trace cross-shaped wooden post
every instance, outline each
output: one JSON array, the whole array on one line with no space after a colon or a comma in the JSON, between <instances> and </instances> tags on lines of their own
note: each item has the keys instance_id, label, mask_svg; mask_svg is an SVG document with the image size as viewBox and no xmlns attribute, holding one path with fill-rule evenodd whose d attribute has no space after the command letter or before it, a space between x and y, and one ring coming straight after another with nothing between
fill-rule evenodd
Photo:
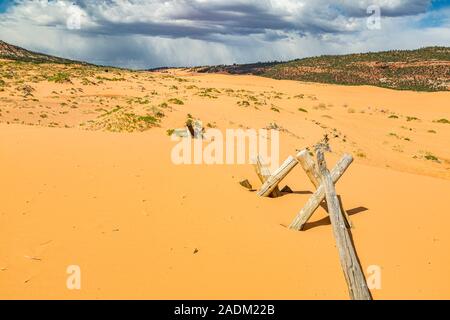
<instances>
[{"instance_id":1,"label":"cross-shaped wooden post","mask_svg":"<svg viewBox=\"0 0 450 320\"><path fill-rule=\"evenodd\" d=\"M262 183L264 184L271 175L271 172L267 164L264 160L262 156L258 155L255 162L254 166L257 174ZM273 198L280 197L281 193L278 186L276 186L269 196Z\"/></svg>"},{"instance_id":2,"label":"cross-shaped wooden post","mask_svg":"<svg viewBox=\"0 0 450 320\"><path fill-rule=\"evenodd\" d=\"M267 197L273 195L274 190L277 190L280 183L298 164L298 160L294 156L289 156L287 160L271 175L266 179L257 194L262 197Z\"/></svg>"},{"instance_id":3,"label":"cross-shaped wooden post","mask_svg":"<svg viewBox=\"0 0 450 320\"><path fill-rule=\"evenodd\" d=\"M328 140L326 138L324 143L320 143L315 146L317 161L317 168L312 158L306 150L299 154L298 159L313 184L317 187L317 191L310 199L305 207L296 218L291 225L292 229L300 230L325 197L327 204L328 210L341 264L349 291L351 299L356 300L371 300L372 297L367 285L365 277L356 252L348 226L348 219L342 211L339 200L336 193L335 183L342 175L352 162L353 158L348 155L344 156L334 169L332 173L328 170L324 156L324 152L329 150Z\"/></svg>"},{"instance_id":4,"label":"cross-shaped wooden post","mask_svg":"<svg viewBox=\"0 0 450 320\"><path fill-rule=\"evenodd\" d=\"M321 178L315 163L308 150L301 150L297 156L297 159L305 171L307 175L317 190L312 196L288 228L301 231L306 223L317 209L322 201L325 200L325 191L321 183ZM336 183L353 161L353 156L346 154L343 157L333 170L331 174L334 183ZM344 216L348 227L351 227L351 223L348 214L344 210Z\"/></svg>"},{"instance_id":5,"label":"cross-shaped wooden post","mask_svg":"<svg viewBox=\"0 0 450 320\"><path fill-rule=\"evenodd\" d=\"M297 158L310 179L317 189L289 226L289 228L298 231L302 230L306 223L317 209L325 198L325 189L321 182L320 174L316 167L314 161L307 150L303 150L298 154ZM336 183L342 176L353 161L353 157L346 153L331 172L332 183ZM351 226L349 218L346 212L344 211L345 218L347 226Z\"/></svg>"}]
</instances>

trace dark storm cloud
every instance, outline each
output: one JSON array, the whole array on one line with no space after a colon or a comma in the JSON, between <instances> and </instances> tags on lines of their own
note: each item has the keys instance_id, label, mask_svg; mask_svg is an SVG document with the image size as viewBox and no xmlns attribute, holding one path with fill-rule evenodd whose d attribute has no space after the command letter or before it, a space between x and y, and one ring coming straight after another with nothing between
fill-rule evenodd
<instances>
[{"instance_id":1,"label":"dark storm cloud","mask_svg":"<svg viewBox=\"0 0 450 320\"><path fill-rule=\"evenodd\" d=\"M429 26L431 0L88 0L16 0L14 5L9 5L6 12L0 12L0 33L2 39L28 48L52 54L96 63L138 68L165 66L181 66L293 59L310 55L344 53L396 48L416 48L424 45L449 43L448 19L431 29L423 27L418 34L417 25ZM380 8L383 21L381 30L370 30L367 26L368 8L374 4ZM68 23L74 17L79 17L79 27L73 28ZM416 23L422 19L429 19L420 24Z\"/></svg>"},{"instance_id":2,"label":"dark storm cloud","mask_svg":"<svg viewBox=\"0 0 450 320\"><path fill-rule=\"evenodd\" d=\"M87 20L92 23L85 25L81 32L104 34L130 34L176 38L183 37L198 39L213 40L215 35L239 35L264 34L272 31L291 32L299 34L316 34L350 32L355 31L355 27L352 19L366 17L369 5L379 5L383 16L393 17L413 15L425 12L430 4L430 0L367 0L360 1L348 0L333 1L317 0L250 0L246 1L232 0L213 0L209 1L195 0L169 0L163 1L145 0L75 0L74 4L80 9ZM26 12L31 13L34 9L39 17L39 9L44 10L49 17L43 24L52 25L65 22L56 12L60 12L64 6L68 7L72 2L61 0L45 1L41 0L18 1L18 7L27 8ZM55 13L53 21L51 15L53 9Z\"/></svg>"}]
</instances>

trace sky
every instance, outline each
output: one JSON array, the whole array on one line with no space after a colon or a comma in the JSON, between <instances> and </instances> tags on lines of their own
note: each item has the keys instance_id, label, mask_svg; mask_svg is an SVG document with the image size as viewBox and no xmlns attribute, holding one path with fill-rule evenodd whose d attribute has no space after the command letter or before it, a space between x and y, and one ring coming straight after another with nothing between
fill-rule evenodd
<instances>
[{"instance_id":1,"label":"sky","mask_svg":"<svg viewBox=\"0 0 450 320\"><path fill-rule=\"evenodd\" d=\"M98 64L140 69L168 66L185 66L242 63L293 59L326 54L340 54L397 49L414 49L427 46L450 46L450 0L70 0L0 0L0 40L35 51Z\"/></svg>"}]
</instances>

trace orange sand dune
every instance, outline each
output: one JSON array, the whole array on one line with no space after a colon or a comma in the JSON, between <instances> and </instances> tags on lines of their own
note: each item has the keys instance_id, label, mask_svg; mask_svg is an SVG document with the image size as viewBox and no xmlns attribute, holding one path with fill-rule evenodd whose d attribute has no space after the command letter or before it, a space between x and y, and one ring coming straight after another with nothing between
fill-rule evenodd
<instances>
[{"instance_id":1,"label":"orange sand dune","mask_svg":"<svg viewBox=\"0 0 450 320\"><path fill-rule=\"evenodd\" d=\"M305 298L346 299L348 295L330 225L323 209L313 217L305 232L293 232L284 228L309 197L306 191L314 191L301 169L294 171L286 181L298 194L287 195L277 199L262 199L238 185L240 178L247 177L257 186L257 180L251 166L174 166L169 157L172 144L158 128L144 134L117 134L81 131L73 129L53 129L1 125L1 174L0 243L0 298L173 298L242 298L301 299ZM372 291L375 299L408 298L450 298L449 210L450 181L381 169L355 163L337 186L345 208L350 211L355 226L353 233L363 268L378 264L382 269L382 290ZM83 287L79 292L66 289L66 267L73 264L81 266Z\"/></svg>"},{"instance_id":2,"label":"orange sand dune","mask_svg":"<svg viewBox=\"0 0 450 320\"><path fill-rule=\"evenodd\" d=\"M273 80L250 76L200 75L178 70L162 73L117 71L96 75L85 75L83 82L75 76L70 83L53 83L31 79L24 81L33 88L32 97L23 96L24 89L9 81L0 93L0 298L112 299L123 298L156 299L348 299L348 294L329 220L323 207L318 210L304 232L293 232L286 228L314 190L303 171L297 167L284 182L296 192L276 199L263 199L241 187L238 182L248 178L255 188L260 185L252 165L173 165L170 156L174 144L165 131L183 126L188 114L217 129L275 127L280 131L281 161L299 149L315 144L327 133L331 139L332 153L327 155L330 168L344 152L354 154L355 161L337 186L344 207L351 215L355 243L364 270L374 265L382 268L381 290L371 290L375 299L450 299L450 293L450 201L450 125L436 120L450 118L449 92L433 93L403 92L370 87L348 87ZM144 132L118 133L95 131L90 125L117 111L120 105L127 114L164 111L159 125ZM71 264L81 267L81 290L67 290L67 270Z\"/></svg>"}]
</instances>

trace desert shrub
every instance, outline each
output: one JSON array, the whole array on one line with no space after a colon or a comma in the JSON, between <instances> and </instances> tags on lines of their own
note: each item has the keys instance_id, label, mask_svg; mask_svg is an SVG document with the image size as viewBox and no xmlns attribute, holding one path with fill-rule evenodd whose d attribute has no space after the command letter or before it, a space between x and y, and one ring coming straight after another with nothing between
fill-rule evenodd
<instances>
[{"instance_id":1,"label":"desert shrub","mask_svg":"<svg viewBox=\"0 0 450 320\"><path fill-rule=\"evenodd\" d=\"M110 78L101 76L97 76L96 79L100 81L114 81L112 82L119 81L125 81L126 79L122 77L116 77Z\"/></svg>"},{"instance_id":2,"label":"desert shrub","mask_svg":"<svg viewBox=\"0 0 450 320\"><path fill-rule=\"evenodd\" d=\"M280 110L279 109L275 107L271 107L271 110L275 112L278 112L279 114Z\"/></svg>"},{"instance_id":3,"label":"desert shrub","mask_svg":"<svg viewBox=\"0 0 450 320\"><path fill-rule=\"evenodd\" d=\"M433 122L445 124L450 124L450 121L447 119L443 118L435 121Z\"/></svg>"},{"instance_id":4,"label":"desert shrub","mask_svg":"<svg viewBox=\"0 0 450 320\"><path fill-rule=\"evenodd\" d=\"M365 153L361 151L359 153L358 151L356 155L360 158L366 158L367 157Z\"/></svg>"},{"instance_id":5,"label":"desert shrub","mask_svg":"<svg viewBox=\"0 0 450 320\"><path fill-rule=\"evenodd\" d=\"M250 103L249 102L244 100L245 101L238 101L237 103L239 106L246 107L250 106Z\"/></svg>"},{"instance_id":6,"label":"desert shrub","mask_svg":"<svg viewBox=\"0 0 450 320\"><path fill-rule=\"evenodd\" d=\"M307 110L303 108L299 108L298 111L304 112L307 113L308 111Z\"/></svg>"},{"instance_id":7,"label":"desert shrub","mask_svg":"<svg viewBox=\"0 0 450 320\"><path fill-rule=\"evenodd\" d=\"M436 156L431 153L427 153L424 157L427 161L428 160L436 162L439 162L439 160Z\"/></svg>"},{"instance_id":8,"label":"desert shrub","mask_svg":"<svg viewBox=\"0 0 450 320\"><path fill-rule=\"evenodd\" d=\"M47 78L48 81L58 83L71 83L70 75L67 73L63 72L59 72L54 75Z\"/></svg>"},{"instance_id":9,"label":"desert shrub","mask_svg":"<svg viewBox=\"0 0 450 320\"><path fill-rule=\"evenodd\" d=\"M318 104L319 105L313 107L314 109L319 110L323 110L327 109L327 107L325 103L322 103Z\"/></svg>"},{"instance_id":10,"label":"desert shrub","mask_svg":"<svg viewBox=\"0 0 450 320\"><path fill-rule=\"evenodd\" d=\"M169 103L179 105L184 105L184 102L182 100L175 98L171 98L173 99L168 100Z\"/></svg>"},{"instance_id":11,"label":"desert shrub","mask_svg":"<svg viewBox=\"0 0 450 320\"><path fill-rule=\"evenodd\" d=\"M389 136L399 138L399 136L395 133L391 133L393 132L389 133Z\"/></svg>"},{"instance_id":12,"label":"desert shrub","mask_svg":"<svg viewBox=\"0 0 450 320\"><path fill-rule=\"evenodd\" d=\"M94 130L101 130L113 132L140 132L145 131L153 127L158 126L159 122L158 115L154 113L152 114L138 115L117 105L115 108L101 115L94 120L91 120L83 124L87 129Z\"/></svg>"}]
</instances>

